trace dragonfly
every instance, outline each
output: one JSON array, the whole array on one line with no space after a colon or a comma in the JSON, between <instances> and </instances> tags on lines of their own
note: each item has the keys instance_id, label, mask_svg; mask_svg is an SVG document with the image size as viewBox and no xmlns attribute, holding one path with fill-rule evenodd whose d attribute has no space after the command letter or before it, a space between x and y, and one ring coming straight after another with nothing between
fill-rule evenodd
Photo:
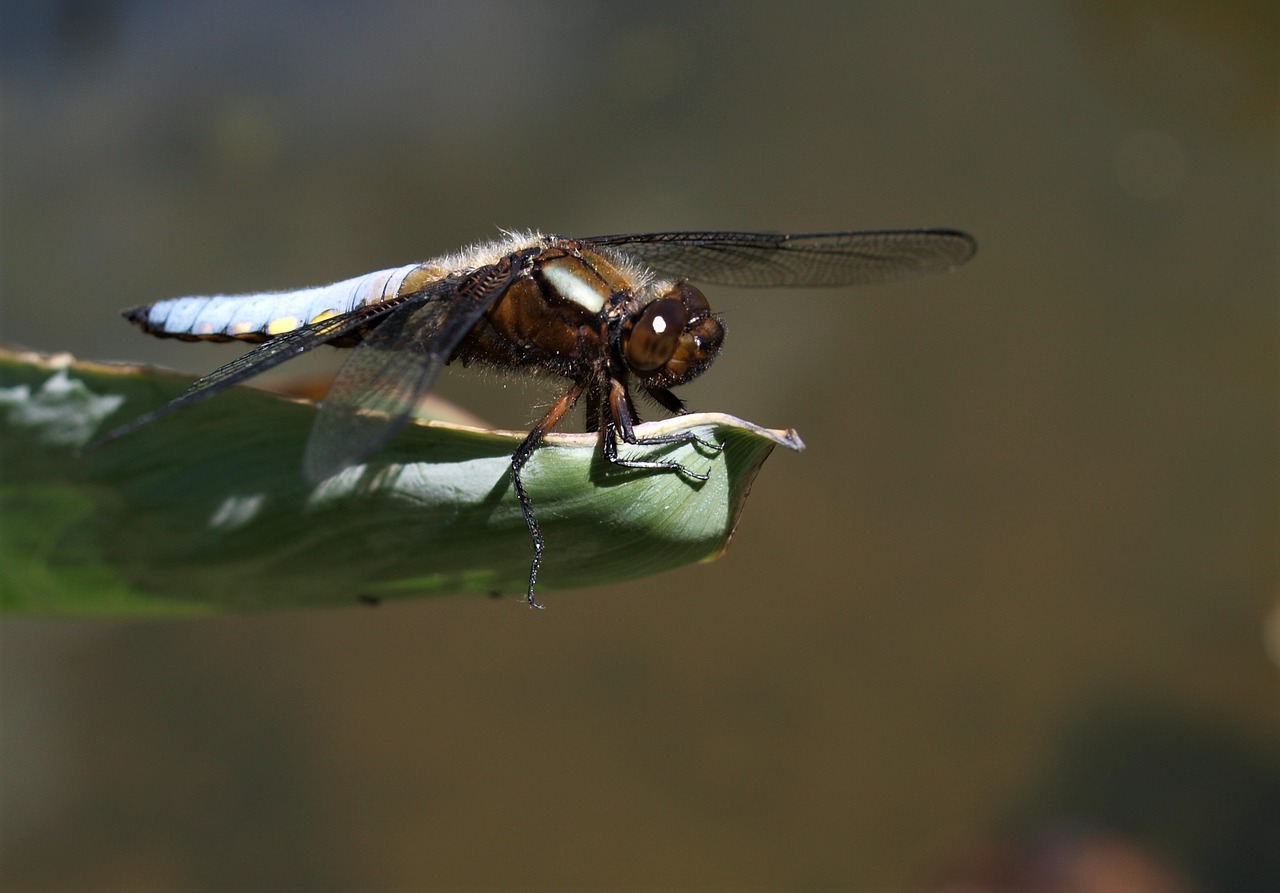
<instances>
[{"instance_id":1,"label":"dragonfly","mask_svg":"<svg viewBox=\"0 0 1280 893\"><path fill-rule=\"evenodd\" d=\"M545 545L521 472L547 435L581 401L588 432L599 432L602 457L615 466L680 474L697 482L708 478L674 460L620 455L619 444L650 446L696 443L717 450L691 432L641 437L635 393L643 394L673 415L688 411L673 390L702 374L722 351L724 325L694 281L723 286L773 287L858 285L950 270L968 261L977 249L972 235L950 228L789 234L754 232L659 232L574 238L522 231L420 263L379 271L325 286L287 292L171 298L125 310L123 315L149 335L193 341L245 341L259 345L196 381L171 402L103 435L96 446L204 399L324 344L352 349L318 408L301 462L307 481L317 485L372 456L412 415L448 363L456 362L559 377L569 383L512 454L509 473L533 546L526 598L531 607L542 607L534 594Z\"/></svg>"}]
</instances>

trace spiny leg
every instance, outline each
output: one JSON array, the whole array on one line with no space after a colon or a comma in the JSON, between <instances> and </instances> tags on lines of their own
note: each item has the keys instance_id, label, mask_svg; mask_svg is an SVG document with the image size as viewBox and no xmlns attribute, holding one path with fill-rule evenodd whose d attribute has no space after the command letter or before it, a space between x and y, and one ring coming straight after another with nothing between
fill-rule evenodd
<instances>
[{"instance_id":1,"label":"spiny leg","mask_svg":"<svg viewBox=\"0 0 1280 893\"><path fill-rule=\"evenodd\" d=\"M677 461L668 459L650 460L629 459L618 455L618 439L619 433L625 443L636 445L651 445L696 443L719 452L722 447L718 444L710 444L688 431L677 434L640 438L635 435L632 405L624 384L616 379L611 381L608 406L612 417L604 432L603 452L606 459L613 464L629 468L675 471L694 480L705 481L709 479L709 474L695 472Z\"/></svg>"},{"instance_id":2,"label":"spiny leg","mask_svg":"<svg viewBox=\"0 0 1280 893\"><path fill-rule=\"evenodd\" d=\"M688 411L683 400L666 388L655 386L645 388L647 394L658 403L674 415L686 415ZM689 432L682 435L673 435L671 442L683 442L694 443L716 454L723 451L724 445L717 442L707 441ZM659 439L645 439L644 443L652 443L663 442Z\"/></svg>"},{"instance_id":3,"label":"spiny leg","mask_svg":"<svg viewBox=\"0 0 1280 893\"><path fill-rule=\"evenodd\" d=\"M602 404L602 393L598 386L592 386L585 392L585 430L590 433L600 430L602 422L601 408Z\"/></svg>"},{"instance_id":4,"label":"spiny leg","mask_svg":"<svg viewBox=\"0 0 1280 893\"><path fill-rule=\"evenodd\" d=\"M576 384L555 401L545 415L532 429L512 456L511 469L513 483L522 513L534 545L534 553L530 570L527 600L530 607L542 609L543 605L537 602L535 595L536 582L544 546L539 526L534 516L531 503L521 478L520 471L547 434L574 405L583 392L583 384Z\"/></svg>"},{"instance_id":5,"label":"spiny leg","mask_svg":"<svg viewBox=\"0 0 1280 893\"><path fill-rule=\"evenodd\" d=\"M674 415L683 415L688 411L683 400L667 388L655 386L645 388L646 393L658 403Z\"/></svg>"}]
</instances>

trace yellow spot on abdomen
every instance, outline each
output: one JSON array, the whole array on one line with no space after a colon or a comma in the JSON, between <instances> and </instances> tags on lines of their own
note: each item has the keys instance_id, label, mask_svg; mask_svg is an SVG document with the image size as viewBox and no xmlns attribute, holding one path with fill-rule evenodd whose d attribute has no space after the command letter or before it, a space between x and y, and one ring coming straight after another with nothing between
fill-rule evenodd
<instances>
[{"instance_id":1,"label":"yellow spot on abdomen","mask_svg":"<svg viewBox=\"0 0 1280 893\"><path fill-rule=\"evenodd\" d=\"M401 296L411 294L428 284L444 277L445 272L442 268L429 265L424 265L406 275L396 294ZM375 303L383 298L377 297L370 301L364 303Z\"/></svg>"},{"instance_id":2,"label":"yellow spot on abdomen","mask_svg":"<svg viewBox=\"0 0 1280 893\"><path fill-rule=\"evenodd\" d=\"M337 316L337 312L331 309L327 309L318 314L310 320L310 324L315 324L334 317Z\"/></svg>"},{"instance_id":3,"label":"yellow spot on abdomen","mask_svg":"<svg viewBox=\"0 0 1280 893\"><path fill-rule=\"evenodd\" d=\"M264 331L270 335L276 335L286 333L299 327L299 321L297 317L289 316L284 316L273 320L268 323Z\"/></svg>"},{"instance_id":4,"label":"yellow spot on abdomen","mask_svg":"<svg viewBox=\"0 0 1280 893\"><path fill-rule=\"evenodd\" d=\"M245 322L235 322L227 328L227 333L231 335L236 336L248 333L254 330L252 324Z\"/></svg>"}]
</instances>

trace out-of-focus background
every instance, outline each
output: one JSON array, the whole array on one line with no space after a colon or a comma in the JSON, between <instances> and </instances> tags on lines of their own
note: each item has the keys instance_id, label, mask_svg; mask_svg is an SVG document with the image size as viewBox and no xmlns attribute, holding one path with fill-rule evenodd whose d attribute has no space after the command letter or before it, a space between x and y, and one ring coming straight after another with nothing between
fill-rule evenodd
<instances>
[{"instance_id":1,"label":"out-of-focus background","mask_svg":"<svg viewBox=\"0 0 1280 893\"><path fill-rule=\"evenodd\" d=\"M723 358L684 394L695 405L802 432L808 452L774 456L757 482L731 551L722 561L602 590L547 593L548 611L474 597L176 622L113 623L9 618L0 627L0 862L6 890L690 886L884 890L1005 889L1247 890L1280 889L1280 747L1276 654L1277 432L1277 14L1271 2L815 3L178 3L155 0L8 1L0 27L3 127L2 339L33 348L208 372L240 349L148 340L119 318L119 308L172 295L300 287L425 258L515 226L572 234L691 228L806 230L953 225L978 236L977 260L952 275L853 291L707 290L729 326ZM452 371L438 390L495 423L525 425L548 391Z\"/></svg>"}]
</instances>

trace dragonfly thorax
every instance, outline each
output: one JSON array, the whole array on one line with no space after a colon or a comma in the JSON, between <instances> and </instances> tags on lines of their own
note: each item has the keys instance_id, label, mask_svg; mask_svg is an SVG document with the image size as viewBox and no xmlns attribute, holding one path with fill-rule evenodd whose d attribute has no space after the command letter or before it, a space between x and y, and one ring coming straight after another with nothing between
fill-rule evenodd
<instances>
[{"instance_id":1,"label":"dragonfly thorax","mask_svg":"<svg viewBox=\"0 0 1280 893\"><path fill-rule=\"evenodd\" d=\"M502 367L537 367L576 379L584 369L597 367L608 352L610 315L620 303L634 302L629 282L611 265L596 254L555 248L542 251L529 270L518 278L488 308L467 339L459 345L456 355L465 362L481 362Z\"/></svg>"}]
</instances>

